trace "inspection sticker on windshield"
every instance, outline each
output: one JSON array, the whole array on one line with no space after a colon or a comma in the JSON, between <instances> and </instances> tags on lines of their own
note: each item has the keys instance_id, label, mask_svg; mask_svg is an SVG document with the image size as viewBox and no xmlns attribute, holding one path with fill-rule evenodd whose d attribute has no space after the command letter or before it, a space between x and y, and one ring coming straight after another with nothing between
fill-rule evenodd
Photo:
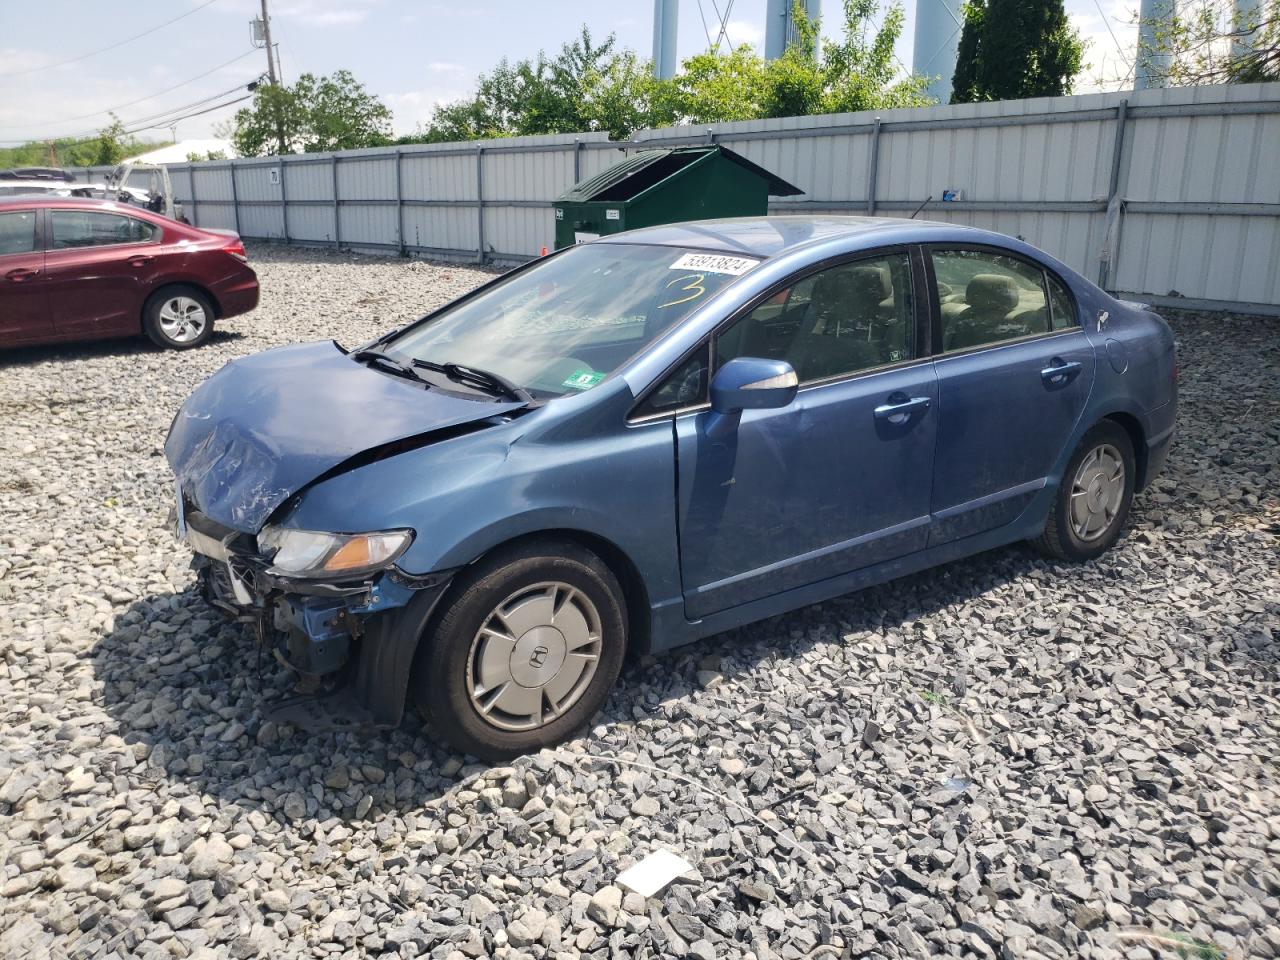
<instances>
[{"instance_id":1,"label":"inspection sticker on windshield","mask_svg":"<svg viewBox=\"0 0 1280 960\"><path fill-rule=\"evenodd\" d=\"M686 253L668 267L672 270L688 270L740 276L758 263L754 259L714 254Z\"/></svg>"},{"instance_id":2,"label":"inspection sticker on windshield","mask_svg":"<svg viewBox=\"0 0 1280 960\"><path fill-rule=\"evenodd\" d=\"M580 390L587 390L599 383L604 377L605 373L588 370L578 370L563 381L562 385L569 388Z\"/></svg>"}]
</instances>

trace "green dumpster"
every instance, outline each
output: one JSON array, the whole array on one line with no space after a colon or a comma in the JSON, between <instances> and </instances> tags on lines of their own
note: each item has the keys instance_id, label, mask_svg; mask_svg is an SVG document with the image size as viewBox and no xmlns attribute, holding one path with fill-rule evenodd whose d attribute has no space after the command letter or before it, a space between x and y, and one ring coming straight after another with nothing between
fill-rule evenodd
<instances>
[{"instance_id":1,"label":"green dumpster","mask_svg":"<svg viewBox=\"0 0 1280 960\"><path fill-rule=\"evenodd\" d=\"M766 215L769 196L795 196L804 192L735 152L718 145L642 150L577 184L554 201L556 249L631 229L674 222L736 216Z\"/></svg>"}]
</instances>

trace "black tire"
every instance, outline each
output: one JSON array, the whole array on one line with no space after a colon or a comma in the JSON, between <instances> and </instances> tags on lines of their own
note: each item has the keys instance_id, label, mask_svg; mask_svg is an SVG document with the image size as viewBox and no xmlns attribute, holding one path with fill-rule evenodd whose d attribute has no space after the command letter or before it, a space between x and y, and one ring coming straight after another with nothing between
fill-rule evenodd
<instances>
[{"instance_id":1,"label":"black tire","mask_svg":"<svg viewBox=\"0 0 1280 960\"><path fill-rule=\"evenodd\" d=\"M1086 433L1069 461L1042 534L1031 543L1043 554L1053 559L1081 562L1095 559L1115 544L1125 526L1133 498L1136 476L1136 463L1131 440L1126 430L1112 420L1102 420ZM1123 486L1117 509L1104 526L1090 532L1088 540L1079 535L1072 514L1073 495L1081 492L1073 488L1083 463L1100 451L1114 451L1123 465Z\"/></svg>"},{"instance_id":2,"label":"black tire","mask_svg":"<svg viewBox=\"0 0 1280 960\"><path fill-rule=\"evenodd\" d=\"M463 573L444 600L443 612L429 628L415 661L412 692L418 710L434 734L456 749L493 763L564 741L598 711L616 681L627 647L627 619L624 595L615 576L597 556L573 542L549 539L534 541L497 552ZM599 635L594 673L581 681L577 699L544 724L525 730L500 729L484 716L471 694L473 670L479 671L481 631L502 606L526 589L532 597L556 582L581 592L598 616ZM548 703L539 692L537 711L545 718ZM512 664L516 662L518 646L512 649ZM491 687L479 700L491 693L500 687Z\"/></svg>"},{"instance_id":3,"label":"black tire","mask_svg":"<svg viewBox=\"0 0 1280 960\"><path fill-rule=\"evenodd\" d=\"M154 292L143 307L143 330L154 343L162 348L180 350L190 349L203 345L212 335L216 313L212 301L202 290L186 285L171 285ZM182 303L193 301L203 313L203 322L197 334L184 338L183 334L171 334L165 329L166 321L162 313L175 301Z\"/></svg>"}]
</instances>

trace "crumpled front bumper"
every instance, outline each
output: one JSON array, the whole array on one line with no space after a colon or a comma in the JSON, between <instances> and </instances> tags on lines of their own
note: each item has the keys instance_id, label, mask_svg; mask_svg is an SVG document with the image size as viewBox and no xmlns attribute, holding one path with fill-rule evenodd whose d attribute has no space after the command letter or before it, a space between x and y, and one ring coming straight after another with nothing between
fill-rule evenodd
<instances>
[{"instance_id":1,"label":"crumpled front bumper","mask_svg":"<svg viewBox=\"0 0 1280 960\"><path fill-rule=\"evenodd\" d=\"M255 537L221 525L193 508L180 494L170 520L176 537L190 546L204 599L232 618L253 627L260 647L273 649L286 664L307 677L337 674L352 661L371 618L406 606L421 589L441 587L441 577L412 578L393 568L351 581L300 580L272 574L269 562L258 553Z\"/></svg>"}]
</instances>

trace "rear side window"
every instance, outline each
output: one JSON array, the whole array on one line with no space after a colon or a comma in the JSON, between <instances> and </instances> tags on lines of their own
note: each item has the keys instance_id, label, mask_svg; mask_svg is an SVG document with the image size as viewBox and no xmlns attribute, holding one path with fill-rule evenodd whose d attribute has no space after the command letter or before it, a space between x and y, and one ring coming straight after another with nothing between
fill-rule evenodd
<instances>
[{"instance_id":1,"label":"rear side window","mask_svg":"<svg viewBox=\"0 0 1280 960\"><path fill-rule=\"evenodd\" d=\"M1069 329L1077 326L1077 318L1073 300L1063 283L1052 274L1045 272L1046 282L1049 293L1050 309L1052 329L1057 330Z\"/></svg>"},{"instance_id":2,"label":"rear side window","mask_svg":"<svg viewBox=\"0 0 1280 960\"><path fill-rule=\"evenodd\" d=\"M105 212L73 210L50 210L51 238L50 249L64 249L143 242L153 239L158 232L156 226L134 218Z\"/></svg>"},{"instance_id":3,"label":"rear side window","mask_svg":"<svg viewBox=\"0 0 1280 960\"><path fill-rule=\"evenodd\" d=\"M35 210L0 213L0 255L20 254L33 252L36 248L35 235L36 214Z\"/></svg>"},{"instance_id":4,"label":"rear side window","mask_svg":"<svg viewBox=\"0 0 1280 960\"><path fill-rule=\"evenodd\" d=\"M1017 258L989 251L967 250L933 250L932 257L941 311L943 351L962 350L1048 332L1050 311L1046 296L1045 273L1039 268Z\"/></svg>"}]
</instances>

